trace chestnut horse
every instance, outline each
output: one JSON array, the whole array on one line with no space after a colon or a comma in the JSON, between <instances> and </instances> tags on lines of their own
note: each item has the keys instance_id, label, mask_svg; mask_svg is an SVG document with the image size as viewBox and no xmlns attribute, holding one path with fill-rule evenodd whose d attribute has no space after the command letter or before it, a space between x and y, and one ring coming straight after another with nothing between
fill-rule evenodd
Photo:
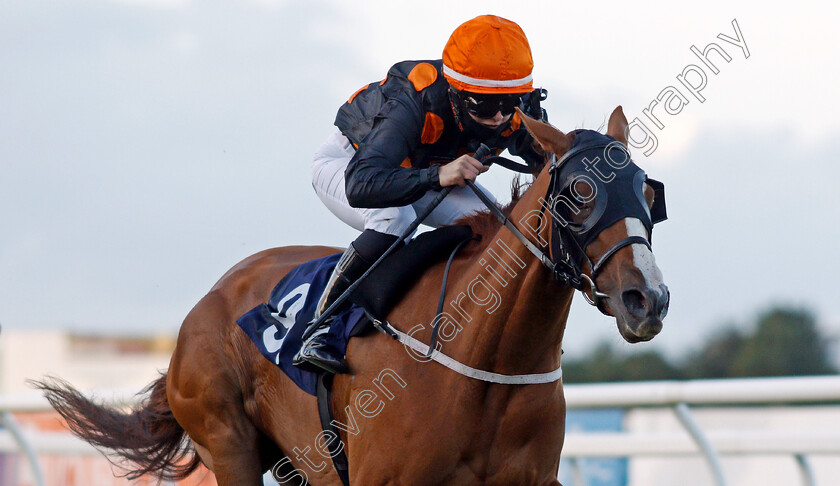
<instances>
[{"instance_id":1,"label":"chestnut horse","mask_svg":"<svg viewBox=\"0 0 840 486\"><path fill-rule=\"evenodd\" d=\"M325 445L340 439L349 463L351 485L399 484L412 485L558 485L557 474L564 437L565 405L562 381L527 385L493 384L462 375L436 363L428 362L384 334L376 333L351 340L347 352L351 373L334 377L332 407L340 437L322 432L315 398L301 390L273 363L263 357L234 321L267 298L274 285L296 265L337 252L335 248L294 246L268 250L249 257L230 269L184 319L168 372L149 386L150 396L129 413L98 406L61 381L39 383L76 434L102 448L112 449L131 478L151 473L166 479L186 476L202 463L213 471L220 486L261 485L263 473L271 469L278 481L290 484L342 485ZM441 327L439 339L443 353L473 368L511 375L543 373L560 368L561 346L574 288L558 284L554 274L507 229L485 213L466 220L483 239L469 243L452 263L447 290L449 325ZM583 276L592 276L592 262L603 264L594 279L598 292L590 285L582 287L588 299L596 299L602 312L614 317L620 334L628 343L650 340L661 330L669 296L648 244L650 234L637 218L625 217L601 230L585 248ZM394 327L428 343L444 264L432 265L388 315ZM536 211L543 212L551 178L547 164L527 190L505 210L510 220L520 226ZM577 133L568 134L519 114L550 162L568 152ZM609 118L607 134L626 146L627 121L619 106ZM530 225L532 243L549 253L552 224ZM653 205L654 189L640 185L640 204ZM590 197L574 220L582 219L598 204ZM493 255L509 259L507 265L490 261Z\"/></svg>"}]
</instances>

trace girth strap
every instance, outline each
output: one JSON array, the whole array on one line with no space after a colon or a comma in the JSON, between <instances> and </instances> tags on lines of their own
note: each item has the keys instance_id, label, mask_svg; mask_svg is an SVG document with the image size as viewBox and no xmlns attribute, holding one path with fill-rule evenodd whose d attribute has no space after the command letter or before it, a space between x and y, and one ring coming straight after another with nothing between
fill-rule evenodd
<instances>
[{"instance_id":1,"label":"girth strap","mask_svg":"<svg viewBox=\"0 0 840 486\"><path fill-rule=\"evenodd\" d=\"M338 439L329 441L327 445L334 466L342 482L345 486L349 486L349 473L348 462L340 436L338 429L332 424L333 416L331 405L331 390L333 374L321 372L318 376L316 389L318 410L322 428L323 431L333 433Z\"/></svg>"},{"instance_id":2,"label":"girth strap","mask_svg":"<svg viewBox=\"0 0 840 486\"><path fill-rule=\"evenodd\" d=\"M462 363L432 348L431 353L431 359L448 368L462 375L482 381L500 384L518 385L552 383L562 378L562 366L548 373L517 375L507 375L476 369ZM430 349L427 345L395 328L386 321L373 320L375 327L386 334L422 355L427 355Z\"/></svg>"}]
</instances>

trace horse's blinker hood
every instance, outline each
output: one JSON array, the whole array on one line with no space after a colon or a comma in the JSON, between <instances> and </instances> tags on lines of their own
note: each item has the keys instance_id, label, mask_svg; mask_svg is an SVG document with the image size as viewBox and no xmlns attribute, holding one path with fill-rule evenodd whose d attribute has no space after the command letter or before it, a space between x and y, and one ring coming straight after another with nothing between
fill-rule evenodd
<instances>
[{"instance_id":1,"label":"horse's blinker hood","mask_svg":"<svg viewBox=\"0 0 840 486\"><path fill-rule=\"evenodd\" d=\"M604 229L625 218L638 218L647 230L649 238L652 234L653 225L667 219L663 183L648 178L643 170L636 165L623 145L610 136L589 130L578 130L571 148L562 158L552 163L550 169L552 177L548 193L548 202L553 218L552 254L559 255L567 253L578 270L584 261L589 261L584 250ZM589 262L593 278L607 258L619 250L622 245L613 248L595 265ZM649 208L644 196L645 182L653 189L655 194L652 208ZM587 207L591 207L591 212L581 221L580 216ZM586 191L578 191L582 183L589 187Z\"/></svg>"}]
</instances>

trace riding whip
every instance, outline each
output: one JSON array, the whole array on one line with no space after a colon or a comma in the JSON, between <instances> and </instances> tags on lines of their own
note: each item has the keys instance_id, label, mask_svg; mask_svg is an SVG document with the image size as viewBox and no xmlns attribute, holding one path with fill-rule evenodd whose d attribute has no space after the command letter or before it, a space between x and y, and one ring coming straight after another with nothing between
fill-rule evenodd
<instances>
[{"instance_id":1,"label":"riding whip","mask_svg":"<svg viewBox=\"0 0 840 486\"><path fill-rule=\"evenodd\" d=\"M442 189L436 197L418 214L416 218L400 237L374 262L368 270L364 273L339 296L319 317L316 322L309 326L301 338L305 340L334 312L338 309L343 302L347 300L352 293L384 259L388 257L404 240L412 235L417 228L456 186L449 186ZM487 145L481 144L474 154L474 158L481 160L491 156L492 150Z\"/></svg>"}]
</instances>

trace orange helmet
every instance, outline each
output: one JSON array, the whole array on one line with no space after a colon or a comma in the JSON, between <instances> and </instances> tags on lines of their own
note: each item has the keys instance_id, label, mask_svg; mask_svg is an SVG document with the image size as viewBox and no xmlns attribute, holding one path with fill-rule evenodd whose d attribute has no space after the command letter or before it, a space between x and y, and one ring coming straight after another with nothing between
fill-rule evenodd
<instances>
[{"instance_id":1,"label":"orange helmet","mask_svg":"<svg viewBox=\"0 0 840 486\"><path fill-rule=\"evenodd\" d=\"M443 73L451 86L460 91L486 94L527 93L533 90L532 79L533 59L528 41L522 29L515 23L497 16L483 15L468 21L459 26L450 37L443 51Z\"/></svg>"}]
</instances>

